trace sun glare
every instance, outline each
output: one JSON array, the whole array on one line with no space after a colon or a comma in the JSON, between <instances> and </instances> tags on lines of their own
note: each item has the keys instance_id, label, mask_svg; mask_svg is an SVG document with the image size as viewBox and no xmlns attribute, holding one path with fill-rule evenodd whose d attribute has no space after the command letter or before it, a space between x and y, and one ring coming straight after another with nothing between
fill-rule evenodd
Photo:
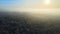
<instances>
[{"instance_id":1,"label":"sun glare","mask_svg":"<svg viewBox=\"0 0 60 34\"><path fill-rule=\"evenodd\" d=\"M50 0L45 0L45 4L48 5L50 4Z\"/></svg>"}]
</instances>

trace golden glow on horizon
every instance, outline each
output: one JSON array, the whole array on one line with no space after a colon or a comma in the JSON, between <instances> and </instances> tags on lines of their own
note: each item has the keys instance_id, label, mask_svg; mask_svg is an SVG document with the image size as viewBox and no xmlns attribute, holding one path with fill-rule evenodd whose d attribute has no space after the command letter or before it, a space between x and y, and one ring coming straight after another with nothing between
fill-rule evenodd
<instances>
[{"instance_id":1,"label":"golden glow on horizon","mask_svg":"<svg viewBox=\"0 0 60 34\"><path fill-rule=\"evenodd\" d=\"M24 12L30 12L33 13L31 12L36 13L40 13L45 14L43 13L48 14L57 14L55 13L60 14L60 4L59 0L42 0L44 1L39 2L41 1L37 2L26 2L21 4L23 5L19 5L18 8L14 8L14 10ZM20 7L19 8L19 6L20 6ZM13 9L12 8L12 10L13 10Z\"/></svg>"}]
</instances>

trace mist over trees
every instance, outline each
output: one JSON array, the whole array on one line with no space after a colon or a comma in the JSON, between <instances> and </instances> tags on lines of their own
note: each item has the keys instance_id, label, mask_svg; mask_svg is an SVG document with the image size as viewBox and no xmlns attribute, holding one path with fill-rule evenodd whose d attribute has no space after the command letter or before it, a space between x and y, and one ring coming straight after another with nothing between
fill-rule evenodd
<instances>
[{"instance_id":1,"label":"mist over trees","mask_svg":"<svg viewBox=\"0 0 60 34\"><path fill-rule=\"evenodd\" d=\"M43 16L45 19L41 18L41 16L40 14L39 16L40 18L36 17L35 18L33 14L30 15L29 13L25 13L13 12L8 12L0 11L0 34L60 34L60 18L54 17L56 18L52 17L54 18L48 18L48 19ZM48 17L47 15L46 17ZM50 16L49 15L49 17L50 17Z\"/></svg>"}]
</instances>

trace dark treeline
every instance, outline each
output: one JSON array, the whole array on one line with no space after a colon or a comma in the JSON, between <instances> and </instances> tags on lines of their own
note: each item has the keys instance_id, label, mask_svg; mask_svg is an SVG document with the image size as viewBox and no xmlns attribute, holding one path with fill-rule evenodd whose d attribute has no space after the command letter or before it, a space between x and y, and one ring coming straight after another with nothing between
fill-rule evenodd
<instances>
[{"instance_id":1,"label":"dark treeline","mask_svg":"<svg viewBox=\"0 0 60 34\"><path fill-rule=\"evenodd\" d=\"M51 21L53 20L49 21L44 21L40 19L36 19L32 17L26 13L22 13L14 12L4 12L0 11L0 34L60 34L60 22L59 24L60 21ZM32 18L29 18L30 17ZM33 19L34 19L34 20L33 21ZM48 24L48 22L49 22L49 23Z\"/></svg>"}]
</instances>

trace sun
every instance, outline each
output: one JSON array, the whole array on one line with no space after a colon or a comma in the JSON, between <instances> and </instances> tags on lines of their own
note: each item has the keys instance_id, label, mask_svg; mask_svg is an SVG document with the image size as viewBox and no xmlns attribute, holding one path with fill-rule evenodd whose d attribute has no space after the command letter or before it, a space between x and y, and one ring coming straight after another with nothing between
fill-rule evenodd
<instances>
[{"instance_id":1,"label":"sun","mask_svg":"<svg viewBox=\"0 0 60 34\"><path fill-rule=\"evenodd\" d=\"M45 4L48 5L50 4L50 0L45 0Z\"/></svg>"}]
</instances>

